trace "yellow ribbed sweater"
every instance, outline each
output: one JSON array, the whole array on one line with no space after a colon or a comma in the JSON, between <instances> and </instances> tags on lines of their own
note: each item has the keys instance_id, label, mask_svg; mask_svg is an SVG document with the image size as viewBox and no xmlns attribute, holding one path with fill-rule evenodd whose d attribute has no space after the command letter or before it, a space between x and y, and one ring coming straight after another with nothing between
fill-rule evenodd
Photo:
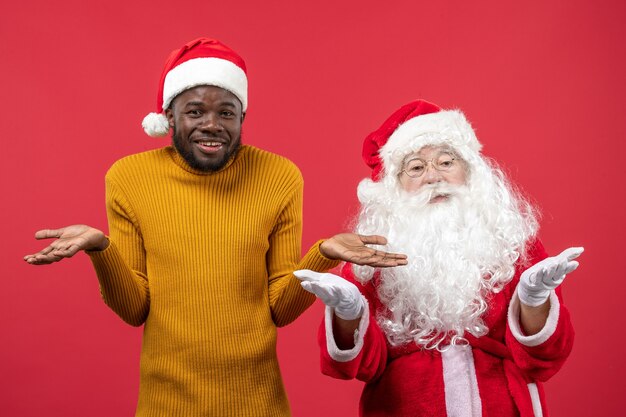
<instances>
[{"instance_id":1,"label":"yellow ribbed sweater","mask_svg":"<svg viewBox=\"0 0 626 417\"><path fill-rule=\"evenodd\" d=\"M298 269L324 271L338 264L319 253L319 241L300 261L302 194L303 180L296 166L284 158L245 144L224 169L215 173L201 173L190 168L171 146L126 157L113 164L106 177L110 245L105 251L89 253L96 270L104 300L125 322L138 326L145 322L140 367L140 387L136 416L190 417L201 416L289 416L290 412L276 357L276 327L286 325L295 319L314 301L314 297L302 289L291 271Z\"/></svg>"}]
</instances>

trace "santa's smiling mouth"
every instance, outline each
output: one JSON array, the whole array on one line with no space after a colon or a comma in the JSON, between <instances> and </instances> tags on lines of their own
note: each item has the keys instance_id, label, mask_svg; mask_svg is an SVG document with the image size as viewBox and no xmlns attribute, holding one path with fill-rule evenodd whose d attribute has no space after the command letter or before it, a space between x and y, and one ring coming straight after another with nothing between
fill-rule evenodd
<instances>
[{"instance_id":1,"label":"santa's smiling mouth","mask_svg":"<svg viewBox=\"0 0 626 417\"><path fill-rule=\"evenodd\" d=\"M430 198L429 204L430 203L436 203L444 201L446 201L449 197L451 195L447 194L437 194Z\"/></svg>"}]
</instances>

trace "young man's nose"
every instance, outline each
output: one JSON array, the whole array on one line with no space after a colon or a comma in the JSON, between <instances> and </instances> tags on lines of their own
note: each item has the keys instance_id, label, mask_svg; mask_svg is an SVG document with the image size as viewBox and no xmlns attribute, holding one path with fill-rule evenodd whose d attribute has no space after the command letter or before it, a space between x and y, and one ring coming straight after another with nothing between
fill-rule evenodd
<instances>
[{"instance_id":1,"label":"young man's nose","mask_svg":"<svg viewBox=\"0 0 626 417\"><path fill-rule=\"evenodd\" d=\"M202 126L201 124L202 129L210 131L220 131L224 130L220 122L218 115L211 113L207 113L209 114L206 114L202 121Z\"/></svg>"}]
</instances>

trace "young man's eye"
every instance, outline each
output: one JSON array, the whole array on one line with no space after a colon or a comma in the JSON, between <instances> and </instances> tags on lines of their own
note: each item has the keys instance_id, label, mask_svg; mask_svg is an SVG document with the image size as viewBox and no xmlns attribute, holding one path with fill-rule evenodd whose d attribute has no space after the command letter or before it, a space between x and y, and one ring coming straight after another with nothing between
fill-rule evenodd
<instances>
[{"instance_id":1,"label":"young man's eye","mask_svg":"<svg viewBox=\"0 0 626 417\"><path fill-rule=\"evenodd\" d=\"M221 113L222 117L228 118L232 118L234 115L235 114L231 111L222 111Z\"/></svg>"}]
</instances>

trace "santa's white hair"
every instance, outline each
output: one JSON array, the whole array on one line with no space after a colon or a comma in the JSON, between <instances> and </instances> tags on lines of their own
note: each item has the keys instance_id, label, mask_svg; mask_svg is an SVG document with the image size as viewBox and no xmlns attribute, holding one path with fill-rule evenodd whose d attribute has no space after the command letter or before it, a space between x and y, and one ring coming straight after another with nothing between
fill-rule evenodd
<instances>
[{"instance_id":1,"label":"santa's white hair","mask_svg":"<svg viewBox=\"0 0 626 417\"><path fill-rule=\"evenodd\" d=\"M527 242L536 234L538 226L535 209L507 180L501 169L492 161L480 155L479 150L455 145L460 142L447 136L428 134L410 146L395 150L388 155L388 163L381 181L364 180L359 184L358 192L361 208L356 227L356 233L387 236L388 242L384 250L408 254L409 264L402 267L381 269L377 290L380 299L388 311L378 313L376 318L392 346L413 342L427 349L444 350L449 345L466 343L465 331L477 337L486 334L488 330L482 317L487 309L490 294L499 292L514 276L516 262L524 261ZM406 192L400 187L399 178L403 159L425 146L441 146L457 155L466 171L466 184L459 187L443 182L423 186L415 193ZM355 265L353 269L358 280L363 284L374 277L374 269ZM432 197L440 194L449 195L445 202L430 203Z\"/></svg>"}]
</instances>

